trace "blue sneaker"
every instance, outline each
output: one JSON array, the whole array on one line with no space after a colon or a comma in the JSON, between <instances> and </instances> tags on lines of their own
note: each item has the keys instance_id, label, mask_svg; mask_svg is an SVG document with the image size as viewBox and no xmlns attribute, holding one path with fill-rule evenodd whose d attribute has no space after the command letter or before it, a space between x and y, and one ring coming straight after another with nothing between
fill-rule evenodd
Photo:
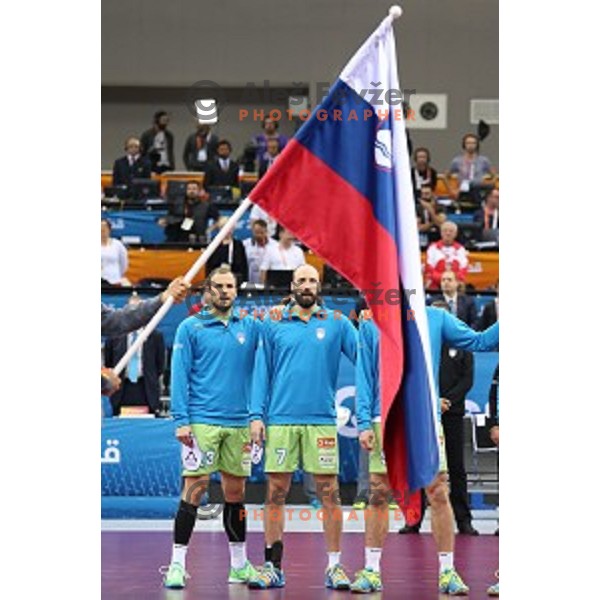
<instances>
[{"instance_id":1,"label":"blue sneaker","mask_svg":"<svg viewBox=\"0 0 600 600\"><path fill-rule=\"evenodd\" d=\"M285 586L285 577L283 571L274 567L274 565L270 562L268 562L263 566L255 568L255 572L248 580L248 587L251 589L281 588Z\"/></svg>"},{"instance_id":2,"label":"blue sneaker","mask_svg":"<svg viewBox=\"0 0 600 600\"><path fill-rule=\"evenodd\" d=\"M442 572L439 577L439 592L443 594L453 595L457 596L469 594L469 589L454 568L450 569L447 569Z\"/></svg>"},{"instance_id":3,"label":"blue sneaker","mask_svg":"<svg viewBox=\"0 0 600 600\"><path fill-rule=\"evenodd\" d=\"M318 498L315 497L310 500L310 504L312 508L317 509L317 510L322 508L322 505Z\"/></svg>"},{"instance_id":4,"label":"blue sneaker","mask_svg":"<svg viewBox=\"0 0 600 600\"><path fill-rule=\"evenodd\" d=\"M326 577L325 584L327 588L339 590L346 590L350 589L350 581L343 568L339 563L333 567L326 570Z\"/></svg>"},{"instance_id":5,"label":"blue sneaker","mask_svg":"<svg viewBox=\"0 0 600 600\"><path fill-rule=\"evenodd\" d=\"M367 593L378 592L383 589L380 573L375 572L370 568L366 568L356 573L355 577L356 577L355 581L351 584L350 589L354 593Z\"/></svg>"},{"instance_id":6,"label":"blue sneaker","mask_svg":"<svg viewBox=\"0 0 600 600\"><path fill-rule=\"evenodd\" d=\"M499 596L499 580L497 583L491 586L487 589L487 594L488 596L497 597ZM496 577L499 578L499 572L496 572Z\"/></svg>"}]
</instances>

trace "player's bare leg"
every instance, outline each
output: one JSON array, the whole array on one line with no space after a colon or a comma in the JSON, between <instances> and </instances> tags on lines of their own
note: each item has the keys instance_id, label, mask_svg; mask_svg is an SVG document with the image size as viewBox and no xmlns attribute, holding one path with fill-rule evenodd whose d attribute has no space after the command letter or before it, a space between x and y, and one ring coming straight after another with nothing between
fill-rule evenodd
<instances>
[{"instance_id":1,"label":"player's bare leg","mask_svg":"<svg viewBox=\"0 0 600 600\"><path fill-rule=\"evenodd\" d=\"M390 490L388 476L383 474L378 474L372 473L370 476L370 486L369 503L365 513L365 544L367 548L382 549L389 529L389 516L388 501Z\"/></svg>"},{"instance_id":2,"label":"player's bare leg","mask_svg":"<svg viewBox=\"0 0 600 600\"><path fill-rule=\"evenodd\" d=\"M323 506L323 526L328 559L328 565L325 575L326 579L325 583L328 588L342 590L349 589L351 582L341 566L341 553L340 549L343 519L343 513L341 507L341 502L337 475L321 474L314 474L315 479L317 495Z\"/></svg>"},{"instance_id":3,"label":"player's bare leg","mask_svg":"<svg viewBox=\"0 0 600 600\"><path fill-rule=\"evenodd\" d=\"M292 473L280 473L272 472L268 474L267 494L265 504L264 526L265 530L265 565L259 569L255 577L250 578L247 585L252 589L265 589L274 587L279 588L285 586L285 577L282 569L283 547L283 537L285 513L285 502L291 483Z\"/></svg>"},{"instance_id":4,"label":"player's bare leg","mask_svg":"<svg viewBox=\"0 0 600 600\"><path fill-rule=\"evenodd\" d=\"M340 548L343 517L341 506L337 476L333 475L315 474L315 479L317 495L323 506L323 526L327 552L339 552Z\"/></svg>"},{"instance_id":5,"label":"player's bare leg","mask_svg":"<svg viewBox=\"0 0 600 600\"><path fill-rule=\"evenodd\" d=\"M267 547L271 547L276 542L282 542L284 528L285 514L285 501L291 485L292 473L269 473L268 477L267 496L265 504L265 540Z\"/></svg>"},{"instance_id":6,"label":"player's bare leg","mask_svg":"<svg viewBox=\"0 0 600 600\"><path fill-rule=\"evenodd\" d=\"M436 477L431 485L426 488L426 494L431 508L432 530L438 551L440 568L439 591L443 593L448 593L454 595L463 595L468 593L469 589L464 583L454 568L454 543L455 539L454 528L454 516L449 498L447 473L441 472Z\"/></svg>"},{"instance_id":7,"label":"player's bare leg","mask_svg":"<svg viewBox=\"0 0 600 600\"><path fill-rule=\"evenodd\" d=\"M389 507L388 502L390 491L388 475L379 473L371 473L369 481L370 488L368 505L365 514L365 568L357 573L355 580L351 585L351 591L358 593L367 593L378 592L382 590L382 584L380 570L380 563L383 547L389 528Z\"/></svg>"},{"instance_id":8,"label":"player's bare leg","mask_svg":"<svg viewBox=\"0 0 600 600\"><path fill-rule=\"evenodd\" d=\"M432 526L432 532L437 545L438 552L450 553L454 553L454 517L451 505L449 501L448 486L448 478L447 473L439 473L436 477L431 485L426 488L426 494L430 506Z\"/></svg>"},{"instance_id":9,"label":"player's bare leg","mask_svg":"<svg viewBox=\"0 0 600 600\"><path fill-rule=\"evenodd\" d=\"M208 488L209 482L209 475L201 475L203 476L191 477L184 477L184 485L181 498L192 505L199 506L201 498Z\"/></svg>"}]
</instances>

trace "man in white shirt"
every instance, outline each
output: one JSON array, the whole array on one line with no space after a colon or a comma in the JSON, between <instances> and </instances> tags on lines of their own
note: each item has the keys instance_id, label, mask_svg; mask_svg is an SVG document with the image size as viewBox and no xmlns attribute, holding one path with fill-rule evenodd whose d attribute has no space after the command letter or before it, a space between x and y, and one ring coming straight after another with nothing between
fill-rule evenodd
<instances>
[{"instance_id":1,"label":"man in white shirt","mask_svg":"<svg viewBox=\"0 0 600 600\"><path fill-rule=\"evenodd\" d=\"M273 219L259 206L255 204L252 208L250 212L249 218L250 222L250 227L252 228L255 221L261 220L267 223L267 229L269 237L272 238L275 236L277 229L277 222Z\"/></svg>"},{"instance_id":2,"label":"man in white shirt","mask_svg":"<svg viewBox=\"0 0 600 600\"><path fill-rule=\"evenodd\" d=\"M267 247L263 261L260 267L260 278L262 283L266 282L267 271L274 270L288 270L293 271L298 267L305 264L304 254L299 246L295 245L295 238L293 234L286 229L282 229L280 235L279 243L274 246Z\"/></svg>"},{"instance_id":3,"label":"man in white shirt","mask_svg":"<svg viewBox=\"0 0 600 600\"><path fill-rule=\"evenodd\" d=\"M277 247L277 242L268 236L268 227L266 222L261 219L256 219L252 224L252 237L244 240L243 242L248 264L248 283L254 284L261 283L260 269L265 257L268 247Z\"/></svg>"}]
</instances>

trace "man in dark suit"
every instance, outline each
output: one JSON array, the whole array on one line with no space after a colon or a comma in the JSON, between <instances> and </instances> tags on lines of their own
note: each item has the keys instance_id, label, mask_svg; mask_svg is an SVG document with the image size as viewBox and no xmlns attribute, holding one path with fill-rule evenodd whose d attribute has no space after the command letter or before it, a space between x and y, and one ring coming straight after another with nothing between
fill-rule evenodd
<instances>
[{"instance_id":1,"label":"man in dark suit","mask_svg":"<svg viewBox=\"0 0 600 600\"><path fill-rule=\"evenodd\" d=\"M238 286L242 283L248 281L248 264L245 249L242 242L233 238L233 232L230 232L224 239L207 261L206 266L206 272L210 273L219 267L223 264L228 264L236 278ZM221 217L217 223L217 227L221 230L227 222L227 217Z\"/></svg>"},{"instance_id":2,"label":"man in dark suit","mask_svg":"<svg viewBox=\"0 0 600 600\"><path fill-rule=\"evenodd\" d=\"M212 218L216 222L219 217L219 210L209 201L209 196L197 181L189 181L186 186L186 195L183 199L177 198L169 204L167 217L158 223L165 225L165 234L168 242L189 242L192 234L197 241L202 241L206 236L208 220Z\"/></svg>"},{"instance_id":3,"label":"man in dark suit","mask_svg":"<svg viewBox=\"0 0 600 600\"><path fill-rule=\"evenodd\" d=\"M466 395L473 385L474 372L472 352L455 349L443 343L442 348L439 375L439 386L443 428L450 486L450 499L459 533L467 535L479 535L478 531L472 526L472 517L468 499L467 478L464 460L464 420ZM399 530L399 534L415 534L420 532L426 506L426 498L422 492L422 503L421 518L417 523L405 526ZM442 300L435 300L432 305L449 311L448 304Z\"/></svg>"},{"instance_id":4,"label":"man in dark suit","mask_svg":"<svg viewBox=\"0 0 600 600\"><path fill-rule=\"evenodd\" d=\"M150 159L152 166L152 171L159 174L168 171L175 170L174 149L174 135L167 129L170 118L166 111L161 110L155 113L153 126L142 134L141 138L141 153Z\"/></svg>"},{"instance_id":5,"label":"man in dark suit","mask_svg":"<svg viewBox=\"0 0 600 600\"><path fill-rule=\"evenodd\" d=\"M122 406L148 406L151 413L156 415L159 411L160 383L159 379L165 369L165 348L163 336L156 328L144 343L137 355L133 356L125 371L122 386L110 398L114 415L118 415ZM105 345L105 365L110 368L116 365L136 339L139 330L123 336L108 338ZM135 294L129 299L129 305L136 305L140 303L139 297Z\"/></svg>"},{"instance_id":6,"label":"man in dark suit","mask_svg":"<svg viewBox=\"0 0 600 600\"><path fill-rule=\"evenodd\" d=\"M113 186L126 186L125 192L128 198L131 194L132 179L136 178L142 178L147 179L151 177L151 164L149 159L141 155L139 138L133 137L128 137L125 143L125 147L126 155L115 160L113 167Z\"/></svg>"},{"instance_id":7,"label":"man in dark suit","mask_svg":"<svg viewBox=\"0 0 600 600\"><path fill-rule=\"evenodd\" d=\"M204 182L205 187L226 186L235 187L239 186L239 164L230 158L232 147L229 141L225 140L221 140L217 147L217 158L211 163L207 164Z\"/></svg>"},{"instance_id":8,"label":"man in dark suit","mask_svg":"<svg viewBox=\"0 0 600 600\"><path fill-rule=\"evenodd\" d=\"M269 168L271 167L277 157L280 153L280 149L279 140L276 138L271 138L267 140L267 150L263 155L259 157L259 179L261 179Z\"/></svg>"},{"instance_id":9,"label":"man in dark suit","mask_svg":"<svg viewBox=\"0 0 600 600\"><path fill-rule=\"evenodd\" d=\"M186 141L184 148L183 157L187 171L205 171L208 163L214 160L217 154L217 149L219 138L210 131L210 125L199 123L197 127L197 131L189 135Z\"/></svg>"},{"instance_id":10,"label":"man in dark suit","mask_svg":"<svg viewBox=\"0 0 600 600\"><path fill-rule=\"evenodd\" d=\"M476 328L477 330L481 331L488 327L492 325L498 320L499 304L499 297L497 297L489 302L485 304L482 312L478 320Z\"/></svg>"},{"instance_id":11,"label":"man in dark suit","mask_svg":"<svg viewBox=\"0 0 600 600\"><path fill-rule=\"evenodd\" d=\"M467 478L464 460L464 427L465 401L466 395L473 385L473 356L470 352L454 349L444 345L442 349L440 368L440 392L442 411L442 422L444 433L450 485L450 499L459 533L469 535L479 535L472 525L472 517L469 504L467 488Z\"/></svg>"},{"instance_id":12,"label":"man in dark suit","mask_svg":"<svg viewBox=\"0 0 600 600\"><path fill-rule=\"evenodd\" d=\"M474 327L477 317L477 313L474 301L470 296L458 292L459 283L454 271L449 270L443 273L440 284L442 295L433 298L432 302L440 300L444 302L448 305L450 311L458 318L464 322L470 327Z\"/></svg>"}]
</instances>

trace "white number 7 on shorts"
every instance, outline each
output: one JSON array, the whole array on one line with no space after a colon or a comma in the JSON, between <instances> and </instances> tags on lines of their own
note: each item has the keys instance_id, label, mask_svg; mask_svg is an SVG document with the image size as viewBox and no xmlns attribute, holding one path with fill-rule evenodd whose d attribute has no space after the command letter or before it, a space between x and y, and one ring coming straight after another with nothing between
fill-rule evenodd
<instances>
[{"instance_id":1,"label":"white number 7 on shorts","mask_svg":"<svg viewBox=\"0 0 600 600\"><path fill-rule=\"evenodd\" d=\"M287 449L285 448L276 448L275 451L277 455L277 463L279 466L283 464L287 453Z\"/></svg>"}]
</instances>

